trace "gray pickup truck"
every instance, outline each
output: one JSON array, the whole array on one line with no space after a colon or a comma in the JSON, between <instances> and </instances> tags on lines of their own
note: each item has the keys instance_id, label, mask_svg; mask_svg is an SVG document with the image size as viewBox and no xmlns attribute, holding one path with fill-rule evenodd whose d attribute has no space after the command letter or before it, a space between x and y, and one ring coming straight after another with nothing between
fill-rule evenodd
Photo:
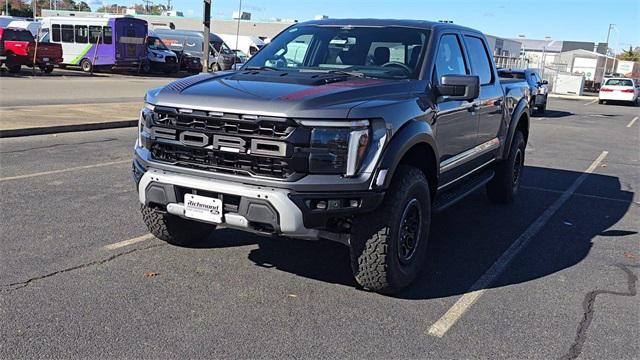
<instances>
[{"instance_id":1,"label":"gray pickup truck","mask_svg":"<svg viewBox=\"0 0 640 360\"><path fill-rule=\"evenodd\" d=\"M277 235L309 240L326 239L342 242L350 247L353 276L364 289L392 294L412 283L425 258L432 214L442 210L483 186L491 202L508 203L516 196L521 179L529 130L528 87L524 81L501 85L485 36L478 31L452 24L422 21L355 19L302 22L286 29L250 59L239 71L197 75L148 91L141 114L133 168L143 218L152 234L173 244L186 245L207 239L217 225L267 235Z\"/></svg>"}]
</instances>

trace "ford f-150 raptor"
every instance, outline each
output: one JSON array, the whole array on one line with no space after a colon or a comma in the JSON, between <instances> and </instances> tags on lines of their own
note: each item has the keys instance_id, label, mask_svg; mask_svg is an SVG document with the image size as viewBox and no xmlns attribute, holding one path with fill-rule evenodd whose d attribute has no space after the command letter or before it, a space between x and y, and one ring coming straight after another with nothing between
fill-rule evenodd
<instances>
[{"instance_id":1,"label":"ford f-150 raptor","mask_svg":"<svg viewBox=\"0 0 640 360\"><path fill-rule=\"evenodd\" d=\"M333 19L300 23L283 31L249 60L239 71L196 75L148 91L141 113L133 166L144 221L153 235L170 243L184 245L207 238L217 225L248 231L304 239L330 239L349 245L354 278L366 289L394 294L411 283L424 261L432 214L445 208L484 185L492 202L508 203L517 195L521 179L529 130L528 88L526 82L501 85L486 38L478 31L452 24L410 20Z\"/></svg>"}]
</instances>

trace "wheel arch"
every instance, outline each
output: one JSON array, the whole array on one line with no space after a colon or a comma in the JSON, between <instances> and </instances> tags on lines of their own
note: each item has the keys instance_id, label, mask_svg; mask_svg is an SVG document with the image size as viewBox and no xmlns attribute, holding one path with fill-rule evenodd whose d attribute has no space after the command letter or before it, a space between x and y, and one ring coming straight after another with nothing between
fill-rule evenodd
<instances>
[{"instance_id":1,"label":"wheel arch","mask_svg":"<svg viewBox=\"0 0 640 360\"><path fill-rule=\"evenodd\" d=\"M523 97L519 102L513 112L509 125L506 140L504 146L502 150L502 158L508 157L509 150L512 142L515 135L516 131L522 131L525 141L525 145L528 141L530 121L529 112L529 107L527 101Z\"/></svg>"},{"instance_id":2,"label":"wheel arch","mask_svg":"<svg viewBox=\"0 0 640 360\"><path fill-rule=\"evenodd\" d=\"M420 121L412 120L402 127L392 138L383 155L379 168L381 170L388 170L384 183L378 187L388 189L397 169L400 164L413 166L422 171L429 182L430 191L433 199L436 193L439 173L438 160L439 159L435 140L430 125L424 121Z\"/></svg>"}]
</instances>

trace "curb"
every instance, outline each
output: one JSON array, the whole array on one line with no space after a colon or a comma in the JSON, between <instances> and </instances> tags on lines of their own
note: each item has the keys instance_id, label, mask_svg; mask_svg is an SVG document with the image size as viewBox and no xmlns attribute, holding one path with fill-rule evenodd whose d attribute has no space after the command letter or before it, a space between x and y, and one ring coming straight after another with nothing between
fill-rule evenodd
<instances>
[{"instance_id":1,"label":"curb","mask_svg":"<svg viewBox=\"0 0 640 360\"><path fill-rule=\"evenodd\" d=\"M135 127L139 124L137 119L135 120L127 120L99 123L90 123L80 124L64 125L45 127L24 128L14 129L0 130L0 138L5 138L27 136L50 134L72 132L88 131L97 130L131 127Z\"/></svg>"}]
</instances>

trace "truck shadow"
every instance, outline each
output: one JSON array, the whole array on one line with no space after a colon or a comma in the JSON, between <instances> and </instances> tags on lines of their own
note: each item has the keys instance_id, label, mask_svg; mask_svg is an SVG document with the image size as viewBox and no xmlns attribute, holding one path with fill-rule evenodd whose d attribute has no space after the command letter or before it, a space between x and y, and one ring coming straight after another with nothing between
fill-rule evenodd
<instances>
[{"instance_id":1,"label":"truck shadow","mask_svg":"<svg viewBox=\"0 0 640 360\"><path fill-rule=\"evenodd\" d=\"M567 111L548 109L542 114L535 111L532 115L533 118L560 118L570 116L574 114L572 113Z\"/></svg>"},{"instance_id":2,"label":"truck shadow","mask_svg":"<svg viewBox=\"0 0 640 360\"><path fill-rule=\"evenodd\" d=\"M441 214L435 216L433 220L426 262L422 272L412 285L395 297L407 299L430 299L465 294L474 283L518 238L582 173L571 171L536 167L526 167L522 192L513 204L506 206L490 205L483 191L478 191L465 200ZM633 200L633 193L622 190L618 177L592 174L586 180L571 199L564 205L511 264L503 275L491 287L498 287L525 282L549 275L577 264L589 254L594 236L612 236L612 242L618 237L633 235L637 233L612 228L627 212ZM321 281L349 286L357 286L351 275L348 247L329 241L310 242L280 238L270 239L256 237L258 248L252 250L247 257L257 265L272 268Z\"/></svg>"}]
</instances>

